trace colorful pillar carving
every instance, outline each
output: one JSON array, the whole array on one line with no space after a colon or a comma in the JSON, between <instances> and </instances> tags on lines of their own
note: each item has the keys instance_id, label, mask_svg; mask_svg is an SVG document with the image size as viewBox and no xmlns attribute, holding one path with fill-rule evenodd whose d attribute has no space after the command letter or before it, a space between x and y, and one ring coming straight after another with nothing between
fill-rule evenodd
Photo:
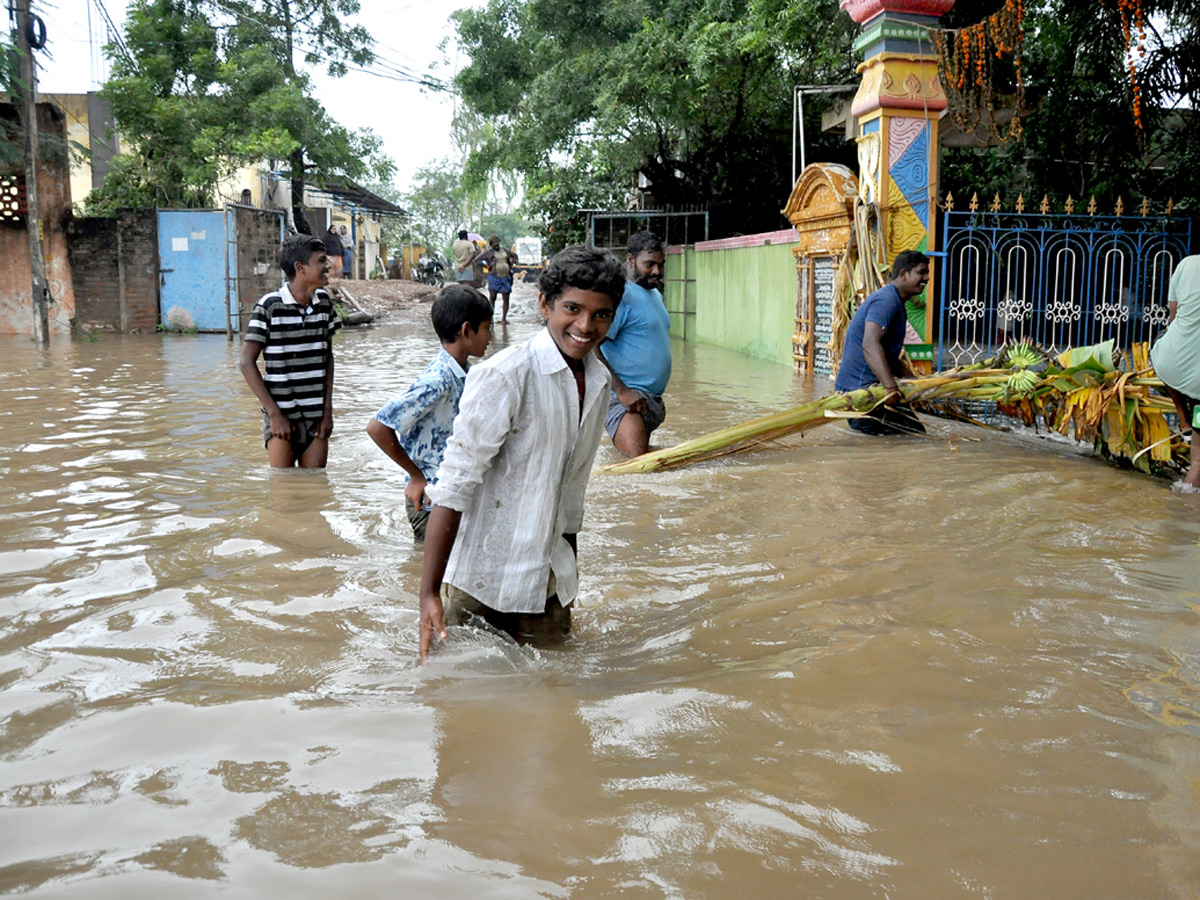
<instances>
[{"instance_id":1,"label":"colorful pillar carving","mask_svg":"<svg viewBox=\"0 0 1200 900\"><path fill-rule=\"evenodd\" d=\"M936 250L935 210L938 173L938 119L948 103L938 80L936 56L928 35L928 28L953 7L955 0L841 0L840 4L863 29L854 47L864 58L858 69L862 80L850 110L859 121L859 196L880 207L884 248L888 264L902 249ZM933 281L926 292L925 316L915 315L910 303L910 320L925 343L931 340Z\"/></svg>"}]
</instances>

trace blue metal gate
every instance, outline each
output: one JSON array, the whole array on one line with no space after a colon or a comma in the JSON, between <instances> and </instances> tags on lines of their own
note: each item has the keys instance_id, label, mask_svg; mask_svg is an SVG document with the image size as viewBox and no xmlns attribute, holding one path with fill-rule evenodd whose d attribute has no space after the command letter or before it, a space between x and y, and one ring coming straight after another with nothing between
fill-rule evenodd
<instances>
[{"instance_id":1,"label":"blue metal gate","mask_svg":"<svg viewBox=\"0 0 1200 900\"><path fill-rule=\"evenodd\" d=\"M158 215L158 233L160 268L160 304L162 325L176 330L227 331L230 327L231 301L228 268L227 243L230 238L225 212L217 210L159 210Z\"/></svg>"},{"instance_id":2,"label":"blue metal gate","mask_svg":"<svg viewBox=\"0 0 1200 900\"><path fill-rule=\"evenodd\" d=\"M1167 286L1177 264L1191 249L1191 221L1163 216L1149 217L1146 203L1138 216L1114 215L1096 215L1094 200L1086 214L1074 214L1070 200L1065 214L1051 214L1044 200L1039 213L1026 213L1020 200L1016 212L999 212L997 201L991 210L952 211L953 198L948 196L943 221L942 249L945 255L940 278L937 368L943 369L985 360L1006 340L1028 338L1053 353L1114 338L1119 349L1153 338L1167 321Z\"/></svg>"}]
</instances>

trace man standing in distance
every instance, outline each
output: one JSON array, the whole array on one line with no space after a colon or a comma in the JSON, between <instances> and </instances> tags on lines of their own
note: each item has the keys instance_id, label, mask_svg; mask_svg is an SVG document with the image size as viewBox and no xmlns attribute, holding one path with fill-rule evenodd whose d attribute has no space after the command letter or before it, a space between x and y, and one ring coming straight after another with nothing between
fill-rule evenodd
<instances>
[{"instance_id":1,"label":"man standing in distance","mask_svg":"<svg viewBox=\"0 0 1200 900\"><path fill-rule=\"evenodd\" d=\"M498 296L502 303L500 325L507 325L507 320L513 283L512 266L515 262L515 254L501 246L499 235L492 234L489 238L489 249L485 251L479 259L482 265L488 267L487 282L490 301L495 309Z\"/></svg>"},{"instance_id":2,"label":"man standing in distance","mask_svg":"<svg viewBox=\"0 0 1200 900\"><path fill-rule=\"evenodd\" d=\"M473 263L480 252L474 243L468 239L468 233L465 229L458 232L458 238L452 245L453 264L455 269L455 280L460 283L474 283Z\"/></svg>"},{"instance_id":3,"label":"man standing in distance","mask_svg":"<svg viewBox=\"0 0 1200 900\"><path fill-rule=\"evenodd\" d=\"M924 291L929 278L929 258L919 251L907 250L898 254L894 262L891 282L869 296L858 308L847 331L842 360L835 383L835 391L847 392L879 383L887 390L881 406L875 408L868 417L849 420L851 428L866 434L879 435L903 433L922 433L926 430L912 411L902 404L904 399L898 388L896 378L913 374L901 360L905 332L906 302Z\"/></svg>"},{"instance_id":4,"label":"man standing in distance","mask_svg":"<svg viewBox=\"0 0 1200 900\"><path fill-rule=\"evenodd\" d=\"M665 263L664 248L659 238L651 232L641 232L631 236L626 261L626 287L606 339L596 352L612 374L612 395L605 428L618 450L630 458L648 452L650 435L666 418L663 396L671 374L670 319L661 294Z\"/></svg>"}]
</instances>

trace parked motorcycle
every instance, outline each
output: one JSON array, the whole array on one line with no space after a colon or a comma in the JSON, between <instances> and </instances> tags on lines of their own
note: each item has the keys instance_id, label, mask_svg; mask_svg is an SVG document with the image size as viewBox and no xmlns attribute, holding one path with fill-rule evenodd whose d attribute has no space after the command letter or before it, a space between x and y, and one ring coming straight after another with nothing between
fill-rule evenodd
<instances>
[{"instance_id":1,"label":"parked motorcycle","mask_svg":"<svg viewBox=\"0 0 1200 900\"><path fill-rule=\"evenodd\" d=\"M431 254L423 252L418 259L412 274L413 280L420 283L442 287L445 281L448 262L442 254L438 253Z\"/></svg>"}]
</instances>

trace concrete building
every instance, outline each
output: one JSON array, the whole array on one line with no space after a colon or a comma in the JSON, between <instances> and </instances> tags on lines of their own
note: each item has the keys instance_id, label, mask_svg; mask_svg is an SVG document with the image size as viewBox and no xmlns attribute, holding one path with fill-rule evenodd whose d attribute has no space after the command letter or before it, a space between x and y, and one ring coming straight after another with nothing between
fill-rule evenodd
<instances>
[{"instance_id":1,"label":"concrete building","mask_svg":"<svg viewBox=\"0 0 1200 900\"><path fill-rule=\"evenodd\" d=\"M101 184L109 170L112 157L120 151L120 140L108 103L95 92L83 94L67 94L39 93L40 102L55 104L64 115L66 122L66 139L76 152L71 152L70 169L70 204L78 213L91 190Z\"/></svg>"}]
</instances>

